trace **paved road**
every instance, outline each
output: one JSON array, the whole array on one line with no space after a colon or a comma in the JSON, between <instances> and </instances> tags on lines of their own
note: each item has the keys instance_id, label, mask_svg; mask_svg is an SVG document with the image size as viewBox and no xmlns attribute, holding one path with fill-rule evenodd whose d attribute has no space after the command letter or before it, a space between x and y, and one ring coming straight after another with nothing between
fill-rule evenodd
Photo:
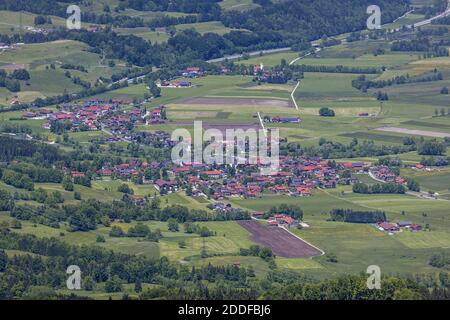
<instances>
[{"instance_id":1,"label":"paved road","mask_svg":"<svg viewBox=\"0 0 450 320\"><path fill-rule=\"evenodd\" d=\"M287 47L283 48L279 48L266 50L261 50L247 53L230 55L215 59L208 60L205 62L211 63L215 63L224 61L228 59L229 60L235 60L244 57L244 55L253 56L257 56L261 54L270 54L287 51L291 50L291 47Z\"/></svg>"},{"instance_id":2,"label":"paved road","mask_svg":"<svg viewBox=\"0 0 450 320\"><path fill-rule=\"evenodd\" d=\"M450 15L450 0L448 2L448 6L445 12L442 13L429 19L416 23L413 25L415 28L430 24L435 20L441 18L445 17ZM409 27L411 27L410 25Z\"/></svg>"}]
</instances>

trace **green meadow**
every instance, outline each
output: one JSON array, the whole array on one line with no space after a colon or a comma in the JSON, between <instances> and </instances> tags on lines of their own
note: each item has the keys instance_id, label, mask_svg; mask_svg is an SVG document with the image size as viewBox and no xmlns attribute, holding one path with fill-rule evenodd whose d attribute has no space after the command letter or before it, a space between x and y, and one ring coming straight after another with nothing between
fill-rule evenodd
<instances>
[{"instance_id":1,"label":"green meadow","mask_svg":"<svg viewBox=\"0 0 450 320\"><path fill-rule=\"evenodd\" d=\"M22 102L30 102L34 100L38 97L45 97L58 95L65 91L69 93L82 91L82 87L73 83L71 79L65 76L65 72L69 71L72 77L77 77L92 84L100 77L110 77L114 74L123 70L127 67L123 61L115 60L115 67L108 67L109 60L105 61L97 54L88 51L88 45L75 41L65 40L61 40L48 43L19 45L16 49L4 51L0 56L0 65L15 64L24 64L26 69L29 71L31 79L26 82L21 80L21 91L17 93L12 93L5 89L0 90L0 104L8 105L11 100L15 98ZM62 64L82 65L88 72L83 72L75 70L68 70L60 68Z\"/></svg>"}]
</instances>

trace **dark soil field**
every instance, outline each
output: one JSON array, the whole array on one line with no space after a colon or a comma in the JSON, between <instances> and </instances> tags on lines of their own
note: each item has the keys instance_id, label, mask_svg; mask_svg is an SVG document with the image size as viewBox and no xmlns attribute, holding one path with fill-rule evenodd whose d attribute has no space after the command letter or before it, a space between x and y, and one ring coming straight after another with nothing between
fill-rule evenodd
<instances>
[{"instance_id":1,"label":"dark soil field","mask_svg":"<svg viewBox=\"0 0 450 320\"><path fill-rule=\"evenodd\" d=\"M238 223L252 234L251 240L260 245L271 248L274 254L277 256L288 258L306 258L320 255L322 252L303 241L281 228L274 226L265 226L256 221L241 221Z\"/></svg>"}]
</instances>

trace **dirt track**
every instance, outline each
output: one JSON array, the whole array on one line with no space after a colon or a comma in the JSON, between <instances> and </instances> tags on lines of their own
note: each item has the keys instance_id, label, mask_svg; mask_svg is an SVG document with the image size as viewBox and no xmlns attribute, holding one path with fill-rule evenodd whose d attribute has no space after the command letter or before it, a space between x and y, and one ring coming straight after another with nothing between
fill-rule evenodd
<instances>
[{"instance_id":1,"label":"dirt track","mask_svg":"<svg viewBox=\"0 0 450 320\"><path fill-rule=\"evenodd\" d=\"M252 106L263 106L286 107L292 107L291 102L286 100L266 99L237 98L187 98L189 99L184 99L176 102L175 104L200 105L220 105L241 106L245 105Z\"/></svg>"},{"instance_id":2,"label":"dirt track","mask_svg":"<svg viewBox=\"0 0 450 320\"><path fill-rule=\"evenodd\" d=\"M307 243L294 236L285 230L275 226L265 226L256 221L239 221L239 224L247 230L252 233L251 240L260 245L271 248L273 252L276 256L288 258L304 258L322 255L321 251L313 247Z\"/></svg>"}]
</instances>

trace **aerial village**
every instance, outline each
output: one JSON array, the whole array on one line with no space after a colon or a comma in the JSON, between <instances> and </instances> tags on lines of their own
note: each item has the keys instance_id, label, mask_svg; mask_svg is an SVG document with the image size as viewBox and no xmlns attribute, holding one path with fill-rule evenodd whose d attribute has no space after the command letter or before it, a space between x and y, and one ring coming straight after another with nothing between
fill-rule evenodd
<instances>
[{"instance_id":1,"label":"aerial village","mask_svg":"<svg viewBox=\"0 0 450 320\"><path fill-rule=\"evenodd\" d=\"M270 175L261 175L259 165L249 163L229 166L224 165L197 163L180 163L176 165L170 161L148 163L140 159L128 159L125 163L115 164L106 164L88 179L108 179L130 181L145 184L153 184L161 195L184 190L188 196L206 198L212 201L210 209L221 213L242 211L222 202L234 197L249 199L259 198L268 193L293 197L312 197L316 188L327 189L335 188L339 185L351 185L359 181L354 174L367 174L378 182L405 185L407 181L386 166L375 166L362 162L351 162L333 163L318 157L314 158L283 156L280 160L280 170ZM57 111L40 108L23 113L25 119L45 119L44 128L56 133L61 127L70 132L91 131L103 131L109 134L109 138L102 138L102 143L124 142L141 144L155 148L171 149L176 143L166 131L137 131L133 129L139 125L151 126L169 122L164 105L149 110L135 106L130 102L117 99L106 101L99 99L91 99L83 102L59 104ZM269 225L287 227L309 227L302 221L298 221L287 215L275 214L267 218L266 212L255 212L251 215L258 220L265 216ZM398 224L382 221L375 225L380 230L389 233L397 232L405 228L414 231L421 231L421 226L406 221ZM265 116L261 120L266 124L288 123L297 124L301 123L300 117ZM186 79L160 82L159 87L178 88L192 88L192 83ZM206 76L206 72L199 68L190 67L180 71L180 77L191 78ZM254 66L254 75L261 79L269 76L262 64ZM73 178L85 178L87 173L69 169L65 172ZM135 204L145 204L148 199L144 197L132 196ZM163 170L168 171L170 175L160 176L151 173ZM425 171L425 166L418 164L413 168ZM287 142L283 138L280 143Z\"/></svg>"}]
</instances>

